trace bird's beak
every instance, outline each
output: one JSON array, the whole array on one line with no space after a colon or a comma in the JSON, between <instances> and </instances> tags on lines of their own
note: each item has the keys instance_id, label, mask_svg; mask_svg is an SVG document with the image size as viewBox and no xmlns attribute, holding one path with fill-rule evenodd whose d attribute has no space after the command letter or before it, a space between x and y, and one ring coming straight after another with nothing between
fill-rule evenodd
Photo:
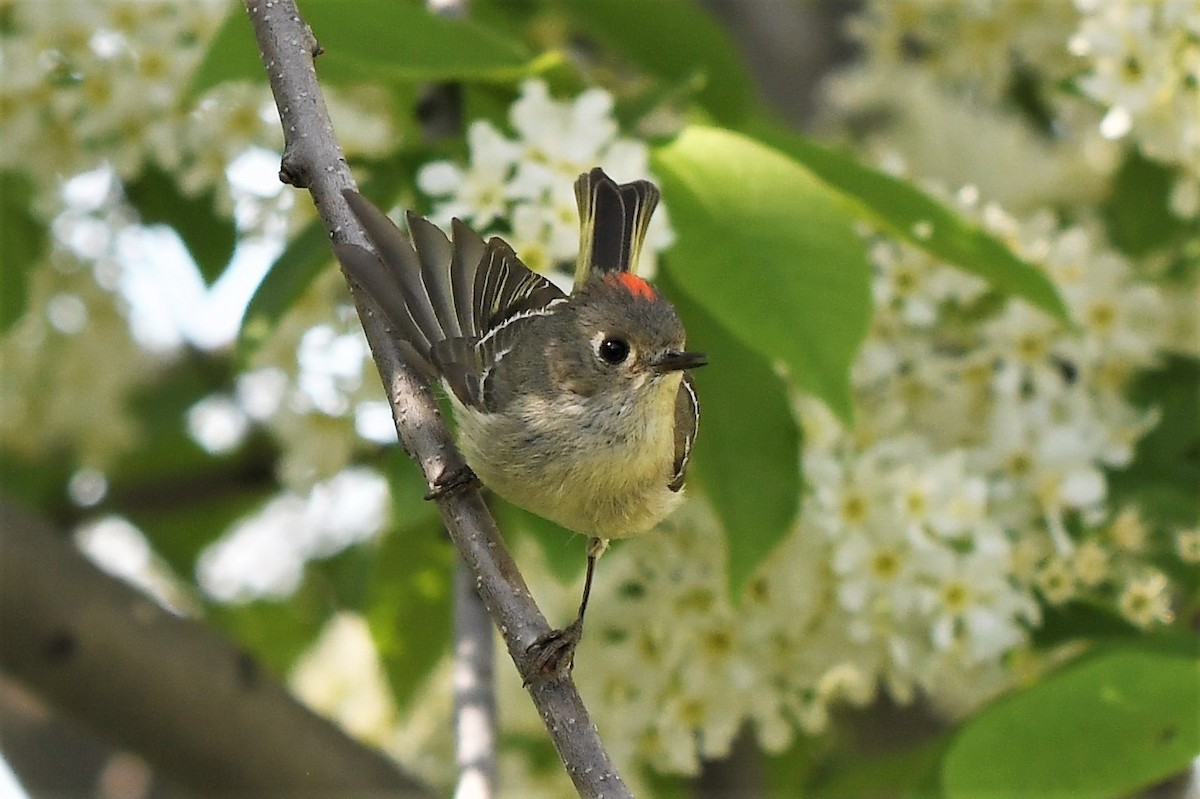
<instances>
[{"instance_id":1,"label":"bird's beak","mask_svg":"<svg viewBox=\"0 0 1200 799\"><path fill-rule=\"evenodd\" d=\"M707 364L708 360L707 355L701 352L684 352L669 350L655 357L650 364L651 368L656 372L665 373L696 368Z\"/></svg>"}]
</instances>

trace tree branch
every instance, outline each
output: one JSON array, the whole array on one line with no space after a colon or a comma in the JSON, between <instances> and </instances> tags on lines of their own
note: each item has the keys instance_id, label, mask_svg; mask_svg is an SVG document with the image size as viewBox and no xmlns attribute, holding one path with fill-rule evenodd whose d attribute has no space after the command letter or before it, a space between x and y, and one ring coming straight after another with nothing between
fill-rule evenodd
<instances>
[{"instance_id":1,"label":"tree branch","mask_svg":"<svg viewBox=\"0 0 1200 799\"><path fill-rule=\"evenodd\" d=\"M252 658L196 621L171 615L137 591L96 568L49 526L0 498L0 667L55 705L146 757L161 772L202 793L289 797L354 793L393 797L434 797L434 792L405 774L386 756L351 739L341 729L299 704L276 680L260 671Z\"/></svg>"},{"instance_id":2,"label":"tree branch","mask_svg":"<svg viewBox=\"0 0 1200 799\"><path fill-rule=\"evenodd\" d=\"M455 600L453 677L456 751L456 757L459 768L459 780L455 795L456 799L489 799L496 795L496 753L497 731L491 620L476 590L472 573L460 560L456 567L454 591Z\"/></svg>"},{"instance_id":3,"label":"tree branch","mask_svg":"<svg viewBox=\"0 0 1200 799\"><path fill-rule=\"evenodd\" d=\"M518 669L528 682L530 695L579 794L585 797L631 797L603 746L572 679L543 680L536 677L527 647L550 630L512 559L477 490L439 497L438 506L444 523ZM280 179L309 190L332 241L371 247L339 193L355 185L333 133L312 62L319 49L310 29L301 18L293 0L244 0L281 118L286 143ZM404 361L381 319L372 312L368 303L356 294L358 312L390 402L400 441L419 466L430 486L463 465L427 384Z\"/></svg>"}]
</instances>

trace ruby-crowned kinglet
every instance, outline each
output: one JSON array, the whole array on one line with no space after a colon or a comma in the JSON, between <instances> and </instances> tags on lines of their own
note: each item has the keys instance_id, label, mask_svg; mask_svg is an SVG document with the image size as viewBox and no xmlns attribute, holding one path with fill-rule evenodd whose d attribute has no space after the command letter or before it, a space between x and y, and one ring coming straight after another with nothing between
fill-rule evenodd
<instances>
[{"instance_id":1,"label":"ruby-crowned kinglet","mask_svg":"<svg viewBox=\"0 0 1200 799\"><path fill-rule=\"evenodd\" d=\"M495 237L486 243L457 218L452 223L453 243L429 221L409 212L407 219L412 245L386 216L355 192L344 194L379 256L355 245L337 245L336 254L348 274L384 314L410 362L448 390L458 428L458 442L473 475L453 475L433 487L434 495L477 477L486 486L513 503L589 537L584 594L575 623L537 642L539 670L554 674L569 666L581 629L595 562L609 540L650 530L678 505L700 415L696 394L687 370L706 364L705 354L685 351L685 331L673 306L634 272L650 218L660 195L647 180L618 185L597 167L576 180L575 189L581 220L581 242L572 294L568 296L544 277L526 268L506 242Z\"/></svg>"}]
</instances>

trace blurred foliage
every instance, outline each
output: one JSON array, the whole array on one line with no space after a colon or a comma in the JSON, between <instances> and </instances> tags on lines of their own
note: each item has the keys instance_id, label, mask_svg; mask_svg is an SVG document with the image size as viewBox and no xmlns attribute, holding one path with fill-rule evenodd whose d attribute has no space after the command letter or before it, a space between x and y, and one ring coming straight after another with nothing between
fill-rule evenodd
<instances>
[{"instance_id":1,"label":"blurred foliage","mask_svg":"<svg viewBox=\"0 0 1200 799\"><path fill-rule=\"evenodd\" d=\"M0 246L4 255L0 261L0 332L7 330L24 314L28 304L30 273L42 257L47 241L47 231L30 212L32 192L28 178L16 171L0 172Z\"/></svg>"},{"instance_id":2,"label":"blurred foliage","mask_svg":"<svg viewBox=\"0 0 1200 799\"><path fill-rule=\"evenodd\" d=\"M125 189L127 198L137 211L144 225L167 225L179 235L207 283L212 284L224 271L233 253L236 233L233 220L217 213L214 207L215 197L213 191L194 197L184 194L171 176L156 166L148 166L136 180L126 185Z\"/></svg>"}]
</instances>

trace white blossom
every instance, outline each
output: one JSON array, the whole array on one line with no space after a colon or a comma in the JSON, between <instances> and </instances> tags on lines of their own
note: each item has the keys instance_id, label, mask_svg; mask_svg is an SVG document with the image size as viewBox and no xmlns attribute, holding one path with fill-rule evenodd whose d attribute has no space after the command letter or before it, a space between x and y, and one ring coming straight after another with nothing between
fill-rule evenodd
<instances>
[{"instance_id":1,"label":"white blossom","mask_svg":"<svg viewBox=\"0 0 1200 799\"><path fill-rule=\"evenodd\" d=\"M469 164L465 168L445 160L422 165L417 177L418 188L436 200L432 219L444 225L454 216L468 222L483 235L502 233L527 265L556 279L554 269L561 266L565 275L579 248L579 221L572 186L578 175L600 165L619 183L649 177L649 148L641 141L621 136L612 115L613 101L608 92L598 88L589 89L572 100L555 100L544 80L526 80L508 115L515 138L509 138L486 120L473 121L468 130ZM660 206L650 223L639 273L652 277L657 254L673 242L665 207Z\"/></svg>"}]
</instances>

